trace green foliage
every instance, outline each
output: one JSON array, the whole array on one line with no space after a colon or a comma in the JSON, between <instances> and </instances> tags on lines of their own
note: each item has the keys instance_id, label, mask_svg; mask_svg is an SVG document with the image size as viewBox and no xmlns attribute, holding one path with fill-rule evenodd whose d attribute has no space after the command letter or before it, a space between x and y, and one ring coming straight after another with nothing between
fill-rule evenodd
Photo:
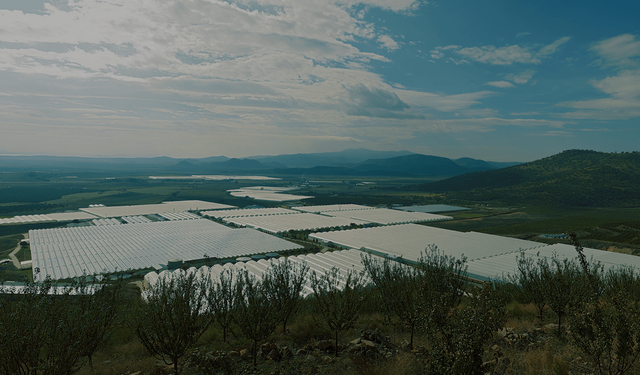
<instances>
[{"instance_id":1,"label":"green foliage","mask_svg":"<svg viewBox=\"0 0 640 375\"><path fill-rule=\"evenodd\" d=\"M464 294L466 272L467 268L466 263L466 258L456 259L441 252L435 245L430 245L426 250L419 260L419 265L425 277L421 289L422 307L425 318L425 325L429 331L437 330L441 331L446 329L450 315L453 309L460 305Z\"/></svg>"},{"instance_id":2,"label":"green foliage","mask_svg":"<svg viewBox=\"0 0 640 375\"><path fill-rule=\"evenodd\" d=\"M208 287L206 281L197 277L197 273L187 273L181 270L177 270L169 277L159 278L157 282L146 294L146 301L138 303L138 308L133 317L133 324L137 335L143 345L150 354L168 364L173 364L175 372L179 372L178 361L196 342L212 322L212 317L206 310L206 294Z\"/></svg>"},{"instance_id":3,"label":"green foliage","mask_svg":"<svg viewBox=\"0 0 640 375\"><path fill-rule=\"evenodd\" d=\"M628 373L640 355L640 311L637 300L633 300L622 291L615 295L602 300L597 299L588 303L569 318L571 329L571 337L573 342L593 364L593 370L596 375L615 375Z\"/></svg>"},{"instance_id":4,"label":"green foliage","mask_svg":"<svg viewBox=\"0 0 640 375\"><path fill-rule=\"evenodd\" d=\"M45 184L29 183L27 184L21 184L14 186L0 188L0 203L37 203L49 201L61 198L64 195L82 192L82 187L78 186L68 186L57 184Z\"/></svg>"},{"instance_id":5,"label":"green foliage","mask_svg":"<svg viewBox=\"0 0 640 375\"><path fill-rule=\"evenodd\" d=\"M588 297L586 303L569 316L572 342L580 349L591 362L596 375L616 375L628 373L638 361L640 354L640 309L639 305L640 275L634 270L627 267L608 270L606 274L587 272L591 279ZM581 249L576 240L576 250Z\"/></svg>"},{"instance_id":6,"label":"green foliage","mask_svg":"<svg viewBox=\"0 0 640 375\"><path fill-rule=\"evenodd\" d=\"M338 357L338 333L353 326L359 315L360 306L364 303L366 297L364 293L364 275L358 273L353 269L341 272L338 268L334 267L331 270L327 269L323 275L317 275L315 271L312 273L311 282L317 304L317 311L318 313L335 335L335 356Z\"/></svg>"},{"instance_id":7,"label":"green foliage","mask_svg":"<svg viewBox=\"0 0 640 375\"><path fill-rule=\"evenodd\" d=\"M553 156L528 163L492 171L472 173L420 186L423 190L448 192L447 197L475 201L491 201L512 204L526 202L530 204L567 206L613 206L626 207L637 206L640 202L640 152L626 153L604 153L580 150L569 150Z\"/></svg>"},{"instance_id":8,"label":"green foliage","mask_svg":"<svg viewBox=\"0 0 640 375\"><path fill-rule=\"evenodd\" d=\"M545 258L538 258L537 265L541 274L544 286L543 293L546 301L550 308L555 312L558 317L558 332L562 336L562 318L583 306L591 294L591 288L589 279L583 272L582 267L578 265L574 259L560 259L555 255L550 262ZM592 271L598 276L598 265Z\"/></svg>"},{"instance_id":9,"label":"green foliage","mask_svg":"<svg viewBox=\"0 0 640 375\"><path fill-rule=\"evenodd\" d=\"M482 356L486 342L491 339L494 333L504 325L506 297L494 284L487 283L472 290L468 307L452 309L447 315L446 320L442 321L440 326L433 330L430 335L432 347L426 371L427 374L475 375L487 373L483 366Z\"/></svg>"},{"instance_id":10,"label":"green foliage","mask_svg":"<svg viewBox=\"0 0 640 375\"><path fill-rule=\"evenodd\" d=\"M518 292L517 299L523 303L533 303L538 312L538 318L542 321L544 317L544 312L548 306L545 293L545 281L543 277L542 269L535 264L533 257L527 257L523 251L518 258L518 272L509 279L516 288Z\"/></svg>"}]
</instances>

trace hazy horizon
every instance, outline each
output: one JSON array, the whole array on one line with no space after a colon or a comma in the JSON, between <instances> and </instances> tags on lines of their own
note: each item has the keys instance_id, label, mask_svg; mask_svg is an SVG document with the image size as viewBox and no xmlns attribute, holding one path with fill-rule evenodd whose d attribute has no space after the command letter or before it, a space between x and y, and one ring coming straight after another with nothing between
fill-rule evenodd
<instances>
[{"instance_id":1,"label":"hazy horizon","mask_svg":"<svg viewBox=\"0 0 640 375\"><path fill-rule=\"evenodd\" d=\"M232 158L256 156L339 151L350 148L412 152L455 159L465 157L498 162L532 161L570 149L586 149L606 152L637 151L640 138L640 29L637 22L640 4L633 2L537 2L515 3L505 0L491 2L398 0L194 0L187 2L175 0L4 0L0 6L0 154L102 157L148 157L199 158L222 155Z\"/></svg>"}]
</instances>

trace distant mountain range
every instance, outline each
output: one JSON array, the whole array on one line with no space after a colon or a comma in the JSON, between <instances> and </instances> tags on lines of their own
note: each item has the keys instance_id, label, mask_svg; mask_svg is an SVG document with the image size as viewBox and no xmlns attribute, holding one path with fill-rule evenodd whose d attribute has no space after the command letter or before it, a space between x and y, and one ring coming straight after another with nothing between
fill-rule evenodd
<instances>
[{"instance_id":1,"label":"distant mountain range","mask_svg":"<svg viewBox=\"0 0 640 375\"><path fill-rule=\"evenodd\" d=\"M419 189L434 192L446 192L448 197L474 201L514 204L528 204L582 206L616 206L631 207L640 205L640 152L624 153L609 153L581 150L568 150L556 155L535 161L501 169L466 174L430 183L418 185Z\"/></svg>"},{"instance_id":2,"label":"distant mountain range","mask_svg":"<svg viewBox=\"0 0 640 375\"><path fill-rule=\"evenodd\" d=\"M254 173L286 175L385 176L448 177L473 172L497 169L518 163L497 163L467 158L453 160L441 157L418 154L407 151L376 151L360 148L335 152L279 155L275 156L257 156L240 159L217 156L212 157L179 159L167 157L145 158L93 158L42 156L0 156L0 171L31 171L38 170L62 172L82 171L87 172L116 172L138 174L143 173L200 174L223 174Z\"/></svg>"}]
</instances>

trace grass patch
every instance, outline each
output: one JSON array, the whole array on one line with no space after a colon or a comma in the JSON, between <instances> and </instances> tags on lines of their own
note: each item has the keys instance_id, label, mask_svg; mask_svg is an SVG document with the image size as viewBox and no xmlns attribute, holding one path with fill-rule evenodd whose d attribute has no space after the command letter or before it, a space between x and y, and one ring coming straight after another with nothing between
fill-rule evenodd
<instances>
[{"instance_id":1,"label":"grass patch","mask_svg":"<svg viewBox=\"0 0 640 375\"><path fill-rule=\"evenodd\" d=\"M0 236L0 259L8 258L10 253L15 249L17 245L24 237L20 234L12 234L10 235Z\"/></svg>"}]
</instances>

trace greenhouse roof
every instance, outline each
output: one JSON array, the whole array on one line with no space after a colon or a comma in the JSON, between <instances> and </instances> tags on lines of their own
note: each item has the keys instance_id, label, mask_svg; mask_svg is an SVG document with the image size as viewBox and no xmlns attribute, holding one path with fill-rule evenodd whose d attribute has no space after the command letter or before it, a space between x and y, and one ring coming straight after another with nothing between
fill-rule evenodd
<instances>
[{"instance_id":1,"label":"greenhouse roof","mask_svg":"<svg viewBox=\"0 0 640 375\"><path fill-rule=\"evenodd\" d=\"M34 274L34 280L43 279L46 274L57 280L80 276L84 273L89 274L96 274L143 269L152 267L157 269L166 265L169 259L177 258L186 261L213 257L221 259L261 253L279 252L301 248L300 245L251 229L233 229L209 220L194 220L172 221L132 224L32 230L29 232Z\"/></svg>"}]
</instances>

